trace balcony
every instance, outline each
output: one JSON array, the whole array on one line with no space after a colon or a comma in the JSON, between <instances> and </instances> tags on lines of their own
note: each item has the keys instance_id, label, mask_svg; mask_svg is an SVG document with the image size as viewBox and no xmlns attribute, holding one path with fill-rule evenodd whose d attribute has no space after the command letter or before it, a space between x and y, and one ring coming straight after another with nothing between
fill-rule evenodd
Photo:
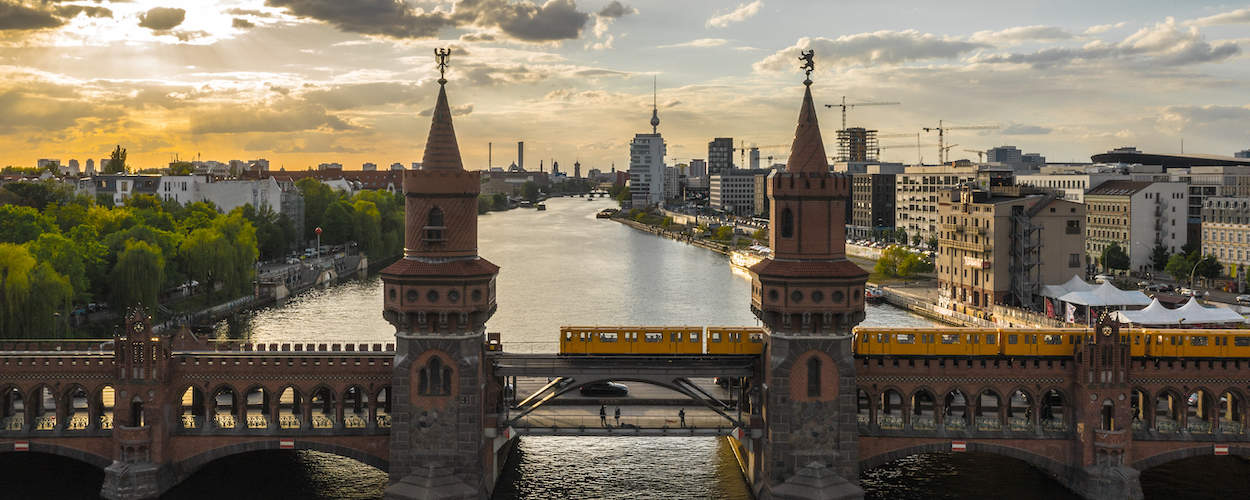
<instances>
[{"instance_id":1,"label":"balcony","mask_svg":"<svg viewBox=\"0 0 1250 500\"><path fill-rule=\"evenodd\" d=\"M939 246L943 246L963 250L975 252L989 252L992 248L989 244L983 241L978 243L944 239L940 241Z\"/></svg>"}]
</instances>

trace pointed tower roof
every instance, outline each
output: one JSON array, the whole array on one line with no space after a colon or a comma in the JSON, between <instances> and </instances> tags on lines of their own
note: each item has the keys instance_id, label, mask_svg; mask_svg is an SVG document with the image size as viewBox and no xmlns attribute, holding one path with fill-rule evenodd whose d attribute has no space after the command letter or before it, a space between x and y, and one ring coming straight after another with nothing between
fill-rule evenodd
<instances>
[{"instance_id":1,"label":"pointed tower roof","mask_svg":"<svg viewBox=\"0 0 1250 500\"><path fill-rule=\"evenodd\" d=\"M810 79L806 83L805 92L800 111L794 139L786 166L787 172L800 173L823 173L828 171L828 164L819 127L810 89Z\"/></svg>"},{"instance_id":2,"label":"pointed tower roof","mask_svg":"<svg viewBox=\"0 0 1250 500\"><path fill-rule=\"evenodd\" d=\"M446 96L445 85L446 79L439 79L440 88L436 104L432 114L432 122L425 149L421 169L426 170L463 170L462 162L452 121L452 117Z\"/></svg>"}]
</instances>

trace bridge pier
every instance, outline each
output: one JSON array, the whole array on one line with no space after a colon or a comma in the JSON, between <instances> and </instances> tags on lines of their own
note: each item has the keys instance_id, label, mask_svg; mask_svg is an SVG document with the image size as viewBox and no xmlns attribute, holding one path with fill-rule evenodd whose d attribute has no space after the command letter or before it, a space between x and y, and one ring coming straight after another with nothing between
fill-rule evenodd
<instances>
[{"instance_id":1,"label":"bridge pier","mask_svg":"<svg viewBox=\"0 0 1250 500\"><path fill-rule=\"evenodd\" d=\"M158 498L165 488L162 488L162 468L152 463L128 463L116 461L104 469L105 476L101 489L100 496L108 500L145 500Z\"/></svg>"},{"instance_id":2,"label":"bridge pier","mask_svg":"<svg viewBox=\"0 0 1250 500\"><path fill-rule=\"evenodd\" d=\"M1108 463L1092 465L1079 470L1071 480L1064 482L1067 487L1085 499L1094 500L1141 500L1144 496L1139 478L1140 472L1130 466Z\"/></svg>"}]
</instances>

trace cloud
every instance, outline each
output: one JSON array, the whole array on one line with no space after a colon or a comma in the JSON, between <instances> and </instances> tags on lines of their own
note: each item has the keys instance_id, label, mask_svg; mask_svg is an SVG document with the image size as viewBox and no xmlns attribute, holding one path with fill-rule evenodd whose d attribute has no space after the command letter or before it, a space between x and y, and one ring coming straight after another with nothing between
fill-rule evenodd
<instances>
[{"instance_id":1,"label":"cloud","mask_svg":"<svg viewBox=\"0 0 1250 500\"><path fill-rule=\"evenodd\" d=\"M341 131L355 128L336 116L328 114L323 106L295 100L283 100L275 103L239 104L221 106L207 109L195 114L191 120L190 133L195 134L233 134L249 132L291 132L307 130L327 129Z\"/></svg>"},{"instance_id":2,"label":"cloud","mask_svg":"<svg viewBox=\"0 0 1250 500\"><path fill-rule=\"evenodd\" d=\"M331 87L304 92L302 98L331 110L341 110L392 104L409 104L417 102L427 96L428 92L422 92L421 85L405 82L370 82L366 83L336 85Z\"/></svg>"},{"instance_id":3,"label":"cloud","mask_svg":"<svg viewBox=\"0 0 1250 500\"><path fill-rule=\"evenodd\" d=\"M451 111L453 116L462 116L470 114L473 110L473 104L468 104L457 106L451 106ZM427 117L431 116L433 111L433 107L422 110L418 114L418 116Z\"/></svg>"},{"instance_id":4,"label":"cloud","mask_svg":"<svg viewBox=\"0 0 1250 500\"><path fill-rule=\"evenodd\" d=\"M578 38L591 15L578 10L574 0L548 0L540 6L529 0L514 2L507 0L456 0L450 11L438 10L427 11L397 0L362 0L351 2L339 0L266 0L267 6L284 8L294 16L323 21L343 31L397 38L434 38L444 28L475 26L488 29L497 28L514 39L530 42L544 42Z\"/></svg>"},{"instance_id":5,"label":"cloud","mask_svg":"<svg viewBox=\"0 0 1250 500\"><path fill-rule=\"evenodd\" d=\"M1195 123L1209 124L1213 122L1230 121L1242 123L1250 122L1250 106L1204 105L1206 106L1168 106L1163 109L1161 120L1179 122L1184 124Z\"/></svg>"},{"instance_id":6,"label":"cloud","mask_svg":"<svg viewBox=\"0 0 1250 500\"><path fill-rule=\"evenodd\" d=\"M741 4L734 10L728 13L712 17L706 23L707 27L725 28L731 24L744 21L749 18L757 14L763 7L763 0L756 0L748 4Z\"/></svg>"},{"instance_id":7,"label":"cloud","mask_svg":"<svg viewBox=\"0 0 1250 500\"><path fill-rule=\"evenodd\" d=\"M719 38L702 38L685 42L658 46L657 48L697 47L701 48L722 46L728 43L728 40Z\"/></svg>"},{"instance_id":8,"label":"cloud","mask_svg":"<svg viewBox=\"0 0 1250 500\"><path fill-rule=\"evenodd\" d=\"M1095 35L1104 33L1112 30L1121 28L1127 25L1125 21L1112 24L1106 24L1090 26L1082 33L1085 35Z\"/></svg>"},{"instance_id":9,"label":"cloud","mask_svg":"<svg viewBox=\"0 0 1250 500\"><path fill-rule=\"evenodd\" d=\"M140 15L140 21L139 26L158 31L165 30L169 30L181 24L185 19L186 10L179 8L155 7Z\"/></svg>"},{"instance_id":10,"label":"cloud","mask_svg":"<svg viewBox=\"0 0 1250 500\"><path fill-rule=\"evenodd\" d=\"M1011 123L1006 126L998 130L997 133L1004 135L1035 135L1048 134L1052 132L1051 128L1040 126L1015 123Z\"/></svg>"},{"instance_id":11,"label":"cloud","mask_svg":"<svg viewBox=\"0 0 1250 500\"><path fill-rule=\"evenodd\" d=\"M232 18L232 27L239 29L245 29L254 28L255 24L250 21L246 19L240 18Z\"/></svg>"},{"instance_id":12,"label":"cloud","mask_svg":"<svg viewBox=\"0 0 1250 500\"><path fill-rule=\"evenodd\" d=\"M490 42L496 40L496 36L490 32L476 32L463 34L459 38L460 41L469 42Z\"/></svg>"},{"instance_id":13,"label":"cloud","mask_svg":"<svg viewBox=\"0 0 1250 500\"><path fill-rule=\"evenodd\" d=\"M781 50L752 65L756 71L781 71L799 68L798 57L801 50L815 49L817 68L848 65L881 65L896 64L929 59L953 58L970 51L988 46L987 44L934 35L913 30L900 31L881 31L842 36L836 39L802 37L792 46Z\"/></svg>"},{"instance_id":14,"label":"cloud","mask_svg":"<svg viewBox=\"0 0 1250 500\"><path fill-rule=\"evenodd\" d=\"M1207 26L1229 24L1235 24L1250 23L1250 8L1245 8L1196 19L1186 22L1186 24L1201 26Z\"/></svg>"},{"instance_id":15,"label":"cloud","mask_svg":"<svg viewBox=\"0 0 1250 500\"><path fill-rule=\"evenodd\" d=\"M57 15L67 18L72 18L82 13L88 17L97 18L112 18L113 14L112 10L102 7L75 5L66 5L55 8Z\"/></svg>"},{"instance_id":16,"label":"cloud","mask_svg":"<svg viewBox=\"0 0 1250 500\"><path fill-rule=\"evenodd\" d=\"M618 0L613 0L596 14L600 17L609 18L617 18L632 14L637 14L638 10L632 7L621 4Z\"/></svg>"},{"instance_id":17,"label":"cloud","mask_svg":"<svg viewBox=\"0 0 1250 500\"><path fill-rule=\"evenodd\" d=\"M0 0L0 30L32 30L58 27L65 24L66 20L59 16L45 3L26 3L15 0Z\"/></svg>"},{"instance_id":18,"label":"cloud","mask_svg":"<svg viewBox=\"0 0 1250 500\"><path fill-rule=\"evenodd\" d=\"M226 10L224 13L237 16L249 16L263 18L274 17L271 13L259 10L252 9L232 8Z\"/></svg>"},{"instance_id":19,"label":"cloud","mask_svg":"<svg viewBox=\"0 0 1250 500\"><path fill-rule=\"evenodd\" d=\"M103 115L103 108L83 99L68 99L64 97L77 97L73 95L64 96L62 91L70 90L30 83L19 87L0 90L0 133L9 133L21 129L48 131L59 130L74 126L79 119Z\"/></svg>"},{"instance_id":20,"label":"cloud","mask_svg":"<svg viewBox=\"0 0 1250 500\"><path fill-rule=\"evenodd\" d=\"M1168 18L1163 22L1142 28L1116 44L1098 40L1077 48L1056 47L1043 49L1030 53L996 54L974 57L971 62L991 64L1006 63L1031 65L1036 68L1042 68L1106 60L1140 64L1144 68L1164 69L1172 67L1220 61L1238 54L1242 51L1236 42L1226 41L1213 45L1205 41L1195 26L1185 30L1179 28L1174 19Z\"/></svg>"},{"instance_id":21,"label":"cloud","mask_svg":"<svg viewBox=\"0 0 1250 500\"><path fill-rule=\"evenodd\" d=\"M1009 45L1029 41L1050 41L1065 40L1073 38L1072 34L1059 27L1035 25L1027 26L1013 27L998 31L980 31L971 35L968 39L973 42L995 45Z\"/></svg>"}]
</instances>

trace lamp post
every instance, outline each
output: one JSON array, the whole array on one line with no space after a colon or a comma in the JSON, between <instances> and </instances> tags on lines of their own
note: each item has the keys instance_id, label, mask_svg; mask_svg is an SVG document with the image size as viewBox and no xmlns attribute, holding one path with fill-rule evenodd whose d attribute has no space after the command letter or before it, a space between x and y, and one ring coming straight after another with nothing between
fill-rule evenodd
<instances>
[{"instance_id":1,"label":"lamp post","mask_svg":"<svg viewBox=\"0 0 1250 500\"><path fill-rule=\"evenodd\" d=\"M317 245L317 250L316 255L319 264L320 262L320 237L322 233L322 229L320 227L316 227L315 230Z\"/></svg>"}]
</instances>

